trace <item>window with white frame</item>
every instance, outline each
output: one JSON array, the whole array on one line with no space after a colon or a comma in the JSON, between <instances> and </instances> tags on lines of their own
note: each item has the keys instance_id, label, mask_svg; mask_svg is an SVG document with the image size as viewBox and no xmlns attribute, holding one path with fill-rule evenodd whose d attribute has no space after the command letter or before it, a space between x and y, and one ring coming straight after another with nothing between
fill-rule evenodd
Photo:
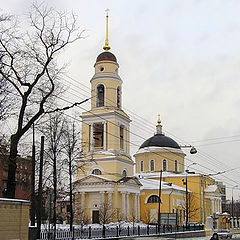
<instances>
[{"instance_id":1,"label":"window with white frame","mask_svg":"<svg viewBox=\"0 0 240 240\"><path fill-rule=\"evenodd\" d=\"M97 175L101 175L102 173L100 169L94 169L92 172L92 174Z\"/></svg>"},{"instance_id":2,"label":"window with white frame","mask_svg":"<svg viewBox=\"0 0 240 240\"><path fill-rule=\"evenodd\" d=\"M167 160L165 159L163 159L162 165L162 169L163 171L167 171Z\"/></svg>"},{"instance_id":3,"label":"window with white frame","mask_svg":"<svg viewBox=\"0 0 240 240\"><path fill-rule=\"evenodd\" d=\"M152 160L150 160L150 170L152 173L155 169L155 162L152 158Z\"/></svg>"},{"instance_id":4,"label":"window with white frame","mask_svg":"<svg viewBox=\"0 0 240 240\"><path fill-rule=\"evenodd\" d=\"M178 162L179 161L175 160L174 165L174 171L177 172L178 172Z\"/></svg>"},{"instance_id":5,"label":"window with white frame","mask_svg":"<svg viewBox=\"0 0 240 240\"><path fill-rule=\"evenodd\" d=\"M143 161L140 161L140 172L143 172L144 168L143 165Z\"/></svg>"},{"instance_id":6,"label":"window with white frame","mask_svg":"<svg viewBox=\"0 0 240 240\"><path fill-rule=\"evenodd\" d=\"M99 84L97 87L97 92L96 96L97 96L96 102L96 106L99 107L100 107L104 106L105 90L104 86L103 84Z\"/></svg>"},{"instance_id":7,"label":"window with white frame","mask_svg":"<svg viewBox=\"0 0 240 240\"><path fill-rule=\"evenodd\" d=\"M93 126L93 131L94 147L96 149L102 149L104 145L104 124L102 123L94 123Z\"/></svg>"},{"instance_id":8,"label":"window with white frame","mask_svg":"<svg viewBox=\"0 0 240 240\"><path fill-rule=\"evenodd\" d=\"M119 85L117 88L117 108L120 108L121 106L121 88Z\"/></svg>"},{"instance_id":9,"label":"window with white frame","mask_svg":"<svg viewBox=\"0 0 240 240\"><path fill-rule=\"evenodd\" d=\"M155 195L152 195L148 198L147 203L158 203L159 201L159 196Z\"/></svg>"},{"instance_id":10,"label":"window with white frame","mask_svg":"<svg viewBox=\"0 0 240 240\"><path fill-rule=\"evenodd\" d=\"M120 131L119 129L120 133L120 149L123 150L124 150L124 127L122 124L120 127Z\"/></svg>"},{"instance_id":11,"label":"window with white frame","mask_svg":"<svg viewBox=\"0 0 240 240\"><path fill-rule=\"evenodd\" d=\"M122 172L122 176L125 177L127 177L127 170L125 168Z\"/></svg>"}]
</instances>

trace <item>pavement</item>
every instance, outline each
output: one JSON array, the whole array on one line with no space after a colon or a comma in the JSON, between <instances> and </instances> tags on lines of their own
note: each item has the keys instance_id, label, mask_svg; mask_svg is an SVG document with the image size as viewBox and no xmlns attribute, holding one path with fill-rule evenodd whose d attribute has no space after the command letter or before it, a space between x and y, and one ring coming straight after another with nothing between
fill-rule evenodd
<instances>
[{"instance_id":1,"label":"pavement","mask_svg":"<svg viewBox=\"0 0 240 240\"><path fill-rule=\"evenodd\" d=\"M150 237L134 238L134 240L151 240L155 239L162 240L208 240L212 237L210 236L206 237L202 237L186 238L166 238ZM235 236L234 234L232 239L236 240L240 240L240 234L236 234Z\"/></svg>"}]
</instances>

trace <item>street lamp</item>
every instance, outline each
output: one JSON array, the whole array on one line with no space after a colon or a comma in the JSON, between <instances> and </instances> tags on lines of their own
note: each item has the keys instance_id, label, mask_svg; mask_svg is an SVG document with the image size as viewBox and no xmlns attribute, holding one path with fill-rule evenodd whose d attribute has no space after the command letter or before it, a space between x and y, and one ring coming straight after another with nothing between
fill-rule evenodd
<instances>
[{"instance_id":1,"label":"street lamp","mask_svg":"<svg viewBox=\"0 0 240 240\"><path fill-rule=\"evenodd\" d=\"M186 173L186 174L185 182L183 178L182 180L183 183L186 187L186 229L188 225L189 215L189 208L188 193L188 180L187 175L190 174L195 174L195 172L191 172L189 171L189 167L193 165L194 165L198 164L194 162L192 163L191 164L187 166Z\"/></svg>"},{"instance_id":2,"label":"street lamp","mask_svg":"<svg viewBox=\"0 0 240 240\"><path fill-rule=\"evenodd\" d=\"M189 145L180 145L180 148L192 148L190 150L190 154L196 154L197 153L197 149L193 146Z\"/></svg>"},{"instance_id":3,"label":"street lamp","mask_svg":"<svg viewBox=\"0 0 240 240\"><path fill-rule=\"evenodd\" d=\"M233 190L238 187L238 185L234 185L236 186L232 187L232 218L234 218L234 205L233 194Z\"/></svg>"}]
</instances>

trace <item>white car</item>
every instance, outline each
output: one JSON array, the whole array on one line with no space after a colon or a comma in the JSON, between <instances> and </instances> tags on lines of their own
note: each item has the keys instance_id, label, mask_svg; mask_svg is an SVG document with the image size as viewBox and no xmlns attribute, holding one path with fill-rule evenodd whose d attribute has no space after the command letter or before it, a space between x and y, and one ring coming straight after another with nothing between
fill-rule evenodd
<instances>
[{"instance_id":1,"label":"white car","mask_svg":"<svg viewBox=\"0 0 240 240\"><path fill-rule=\"evenodd\" d=\"M219 239L231 239L232 238L232 234L231 234L230 230L226 229L222 229L215 232L218 234Z\"/></svg>"}]
</instances>

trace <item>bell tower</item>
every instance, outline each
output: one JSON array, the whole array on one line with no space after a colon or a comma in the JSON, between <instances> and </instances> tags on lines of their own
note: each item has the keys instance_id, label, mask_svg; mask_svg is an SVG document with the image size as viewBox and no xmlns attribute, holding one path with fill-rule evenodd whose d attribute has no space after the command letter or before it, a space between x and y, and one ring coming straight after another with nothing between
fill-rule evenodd
<instances>
[{"instance_id":1,"label":"bell tower","mask_svg":"<svg viewBox=\"0 0 240 240\"><path fill-rule=\"evenodd\" d=\"M85 163L85 172L79 171L79 177L89 174L98 174L113 180L121 179L124 176L133 176L133 162L130 156L129 134L130 120L129 116L122 110L122 81L118 73L119 65L114 54L109 51L110 49L108 35L108 8L106 11L106 35L105 44L103 48L105 51L99 54L94 65L95 73L91 80L91 110L82 113L82 150L83 154L80 160Z\"/></svg>"}]
</instances>

